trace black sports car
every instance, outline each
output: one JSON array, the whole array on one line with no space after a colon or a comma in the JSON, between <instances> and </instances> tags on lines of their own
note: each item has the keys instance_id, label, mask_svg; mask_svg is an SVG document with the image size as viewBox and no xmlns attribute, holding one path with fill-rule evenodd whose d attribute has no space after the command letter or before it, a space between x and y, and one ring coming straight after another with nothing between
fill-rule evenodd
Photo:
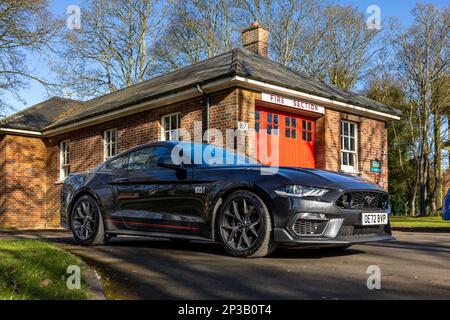
<instances>
[{"instance_id":1,"label":"black sports car","mask_svg":"<svg viewBox=\"0 0 450 320\"><path fill-rule=\"evenodd\" d=\"M281 167L270 173L270 167L265 167L250 159L211 145L173 142L157 142L140 146L115 156L88 173L72 174L67 178L61 192L61 224L72 231L77 242L84 245L104 244L113 236L122 235L163 237L179 240L207 239L220 242L231 255L241 257L260 257L268 255L277 245L293 247L316 247L320 246L344 248L356 243L388 240L392 239L389 221L390 206L388 194L378 186L357 177L321 170ZM198 159L198 149L203 156Z\"/></svg>"}]
</instances>

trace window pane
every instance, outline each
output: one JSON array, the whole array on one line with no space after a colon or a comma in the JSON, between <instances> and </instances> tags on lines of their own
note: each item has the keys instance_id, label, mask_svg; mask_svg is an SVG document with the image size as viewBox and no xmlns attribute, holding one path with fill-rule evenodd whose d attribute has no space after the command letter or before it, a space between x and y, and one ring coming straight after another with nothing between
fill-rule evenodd
<instances>
[{"instance_id":1,"label":"window pane","mask_svg":"<svg viewBox=\"0 0 450 320\"><path fill-rule=\"evenodd\" d=\"M348 150L355 151L356 151L355 146L355 140L354 138L350 138L350 149Z\"/></svg>"},{"instance_id":2,"label":"window pane","mask_svg":"<svg viewBox=\"0 0 450 320\"><path fill-rule=\"evenodd\" d=\"M258 121L260 120L260 112L261 111L257 110L255 112L255 120Z\"/></svg>"},{"instance_id":3,"label":"window pane","mask_svg":"<svg viewBox=\"0 0 450 320\"><path fill-rule=\"evenodd\" d=\"M164 135L165 135L165 140L169 141L170 139L170 131L166 131Z\"/></svg>"},{"instance_id":4,"label":"window pane","mask_svg":"<svg viewBox=\"0 0 450 320\"><path fill-rule=\"evenodd\" d=\"M286 128L285 131L285 137L290 138L291 134L290 136L290 132L291 132L289 128Z\"/></svg>"},{"instance_id":5,"label":"window pane","mask_svg":"<svg viewBox=\"0 0 450 320\"><path fill-rule=\"evenodd\" d=\"M308 140L306 141L311 142L312 142L312 133L310 132L307 133Z\"/></svg>"},{"instance_id":6,"label":"window pane","mask_svg":"<svg viewBox=\"0 0 450 320\"><path fill-rule=\"evenodd\" d=\"M267 122L270 123L272 122L272 115L273 114L269 113L267 115Z\"/></svg>"},{"instance_id":7,"label":"window pane","mask_svg":"<svg viewBox=\"0 0 450 320\"><path fill-rule=\"evenodd\" d=\"M348 125L349 124L344 122L343 125L344 131L344 135L347 136L348 136L349 132Z\"/></svg>"},{"instance_id":8,"label":"window pane","mask_svg":"<svg viewBox=\"0 0 450 320\"><path fill-rule=\"evenodd\" d=\"M346 138L344 138L344 144L343 149L345 150L349 150L349 140Z\"/></svg>"},{"instance_id":9,"label":"window pane","mask_svg":"<svg viewBox=\"0 0 450 320\"><path fill-rule=\"evenodd\" d=\"M354 167L354 154L349 154L349 165L353 167Z\"/></svg>"},{"instance_id":10,"label":"window pane","mask_svg":"<svg viewBox=\"0 0 450 320\"><path fill-rule=\"evenodd\" d=\"M279 127L278 126L274 126L273 129L273 134L277 136L279 135Z\"/></svg>"},{"instance_id":11,"label":"window pane","mask_svg":"<svg viewBox=\"0 0 450 320\"><path fill-rule=\"evenodd\" d=\"M123 170L127 169L129 155L128 155L121 157L111 162L107 165L107 168L112 169L119 170Z\"/></svg>"},{"instance_id":12,"label":"window pane","mask_svg":"<svg viewBox=\"0 0 450 320\"><path fill-rule=\"evenodd\" d=\"M342 154L342 159L343 165L347 166L348 164L348 153L343 152L345 153Z\"/></svg>"},{"instance_id":13,"label":"window pane","mask_svg":"<svg viewBox=\"0 0 450 320\"><path fill-rule=\"evenodd\" d=\"M128 170L144 170L156 167L160 157L163 155L170 155L170 149L166 147L153 147L151 148L147 148L136 151L131 153L128 166Z\"/></svg>"},{"instance_id":14,"label":"window pane","mask_svg":"<svg viewBox=\"0 0 450 320\"><path fill-rule=\"evenodd\" d=\"M278 115L274 115L274 123L277 124L279 123L279 116Z\"/></svg>"},{"instance_id":15,"label":"window pane","mask_svg":"<svg viewBox=\"0 0 450 320\"><path fill-rule=\"evenodd\" d=\"M350 126L350 135L351 137L355 137L355 125L353 124L348 125Z\"/></svg>"},{"instance_id":16,"label":"window pane","mask_svg":"<svg viewBox=\"0 0 450 320\"><path fill-rule=\"evenodd\" d=\"M163 123L164 130L170 130L170 121L169 117L164 117L163 119L164 125Z\"/></svg>"},{"instance_id":17,"label":"window pane","mask_svg":"<svg viewBox=\"0 0 450 320\"><path fill-rule=\"evenodd\" d=\"M296 131L294 128L291 132L291 135L293 139L296 139Z\"/></svg>"},{"instance_id":18,"label":"window pane","mask_svg":"<svg viewBox=\"0 0 450 320\"><path fill-rule=\"evenodd\" d=\"M307 140L306 131L302 131L302 140L305 141Z\"/></svg>"},{"instance_id":19,"label":"window pane","mask_svg":"<svg viewBox=\"0 0 450 320\"><path fill-rule=\"evenodd\" d=\"M312 131L312 122L308 121L307 126L308 124L308 131Z\"/></svg>"},{"instance_id":20,"label":"window pane","mask_svg":"<svg viewBox=\"0 0 450 320\"><path fill-rule=\"evenodd\" d=\"M292 118L292 127L294 127L295 129L296 125L296 118Z\"/></svg>"},{"instance_id":21,"label":"window pane","mask_svg":"<svg viewBox=\"0 0 450 320\"><path fill-rule=\"evenodd\" d=\"M306 121L302 120L302 130L305 131L306 129Z\"/></svg>"},{"instance_id":22,"label":"window pane","mask_svg":"<svg viewBox=\"0 0 450 320\"><path fill-rule=\"evenodd\" d=\"M260 123L255 123L255 128L256 132L259 132L260 130Z\"/></svg>"},{"instance_id":23,"label":"window pane","mask_svg":"<svg viewBox=\"0 0 450 320\"><path fill-rule=\"evenodd\" d=\"M177 115L173 115L172 117L171 115L171 126L170 128L171 130L179 128L178 127L178 117Z\"/></svg>"},{"instance_id":24,"label":"window pane","mask_svg":"<svg viewBox=\"0 0 450 320\"><path fill-rule=\"evenodd\" d=\"M290 117L286 116L285 119L285 124L288 128L290 125Z\"/></svg>"},{"instance_id":25,"label":"window pane","mask_svg":"<svg viewBox=\"0 0 450 320\"><path fill-rule=\"evenodd\" d=\"M268 125L267 130L267 134L271 134L272 132L272 125Z\"/></svg>"}]
</instances>

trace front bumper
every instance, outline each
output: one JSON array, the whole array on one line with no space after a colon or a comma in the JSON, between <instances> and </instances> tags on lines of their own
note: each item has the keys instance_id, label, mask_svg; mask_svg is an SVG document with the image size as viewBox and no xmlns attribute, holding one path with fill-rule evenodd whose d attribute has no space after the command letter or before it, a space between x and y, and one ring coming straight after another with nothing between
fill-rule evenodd
<instances>
[{"instance_id":1,"label":"front bumper","mask_svg":"<svg viewBox=\"0 0 450 320\"><path fill-rule=\"evenodd\" d=\"M389 234L385 234L360 236L345 237L325 238L314 238L310 237L306 238L296 237L298 238L293 237L286 229L282 228L274 228L274 241L280 245L290 247L302 247L306 246L310 247L323 246L349 245L361 243L365 243L382 241L395 240L393 236Z\"/></svg>"},{"instance_id":2,"label":"front bumper","mask_svg":"<svg viewBox=\"0 0 450 320\"><path fill-rule=\"evenodd\" d=\"M275 201L278 211L274 220L274 241L278 244L284 246L296 247L307 246L342 246L360 243L394 240L391 231L390 224L384 225L366 226L362 225L362 213L368 211L358 210L350 210L337 207L334 202L307 200L299 198L285 197L277 197ZM316 215L320 215L325 218L317 220L309 220L305 218L305 214ZM389 210L372 210L369 212L385 213L389 214ZM300 228L308 232L302 233L298 232ZM302 223L301 227L298 223Z\"/></svg>"}]
</instances>

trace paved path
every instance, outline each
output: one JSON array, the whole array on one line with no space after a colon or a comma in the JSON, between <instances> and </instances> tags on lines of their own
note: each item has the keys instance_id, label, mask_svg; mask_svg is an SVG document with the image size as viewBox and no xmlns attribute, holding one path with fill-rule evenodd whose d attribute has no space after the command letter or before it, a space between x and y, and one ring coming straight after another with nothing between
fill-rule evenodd
<instances>
[{"instance_id":1,"label":"paved path","mask_svg":"<svg viewBox=\"0 0 450 320\"><path fill-rule=\"evenodd\" d=\"M113 240L110 245L99 247L83 247L75 245L70 234L63 232L40 232L31 234L0 233L0 237L39 237L47 239L81 257L87 262L101 271L110 292L114 292L114 298L151 299L352 299L450 299L450 233L417 233L399 232L395 233L396 241L356 246L338 253L323 252L318 250L277 250L271 257L259 259L238 259L227 256L220 245L205 243L176 244L170 241L140 238L122 237ZM367 275L367 267L374 264L381 268L381 290L368 290L366 285Z\"/></svg>"}]
</instances>

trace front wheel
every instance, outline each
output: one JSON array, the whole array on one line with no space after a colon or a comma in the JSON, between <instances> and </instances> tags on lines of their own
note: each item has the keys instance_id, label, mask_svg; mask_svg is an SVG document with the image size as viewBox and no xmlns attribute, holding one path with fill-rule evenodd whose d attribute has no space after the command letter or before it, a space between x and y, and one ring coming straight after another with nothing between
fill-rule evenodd
<instances>
[{"instance_id":1,"label":"front wheel","mask_svg":"<svg viewBox=\"0 0 450 320\"><path fill-rule=\"evenodd\" d=\"M237 191L230 195L222 205L216 220L219 240L227 252L233 256L250 258L263 257L271 253L276 248L273 242L272 223L269 211L262 199L253 193L248 191Z\"/></svg>"},{"instance_id":2,"label":"front wheel","mask_svg":"<svg viewBox=\"0 0 450 320\"><path fill-rule=\"evenodd\" d=\"M106 234L102 215L99 207L96 201L91 196L85 195L78 199L73 207L71 217L71 227L73 235L77 243L84 245L103 245L108 243L111 237Z\"/></svg>"}]
</instances>

